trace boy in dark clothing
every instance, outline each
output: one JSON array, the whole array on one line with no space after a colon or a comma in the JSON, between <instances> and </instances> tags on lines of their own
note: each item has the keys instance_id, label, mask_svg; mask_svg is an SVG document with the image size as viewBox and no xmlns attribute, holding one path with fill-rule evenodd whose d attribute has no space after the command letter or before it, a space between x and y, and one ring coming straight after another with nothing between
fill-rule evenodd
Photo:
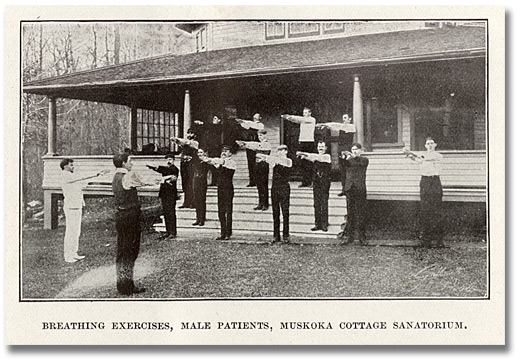
<instances>
[{"instance_id":1,"label":"boy in dark clothing","mask_svg":"<svg viewBox=\"0 0 520 360\"><path fill-rule=\"evenodd\" d=\"M165 156L167 162L167 166L155 166L147 165L147 167L161 174L162 178L159 193L163 209L163 214L166 226L166 233L161 238L166 238L170 237L175 238L177 234L176 217L176 202L178 197L177 190L177 180L179 173L179 169L174 164L174 154L170 153Z\"/></svg>"}]
</instances>

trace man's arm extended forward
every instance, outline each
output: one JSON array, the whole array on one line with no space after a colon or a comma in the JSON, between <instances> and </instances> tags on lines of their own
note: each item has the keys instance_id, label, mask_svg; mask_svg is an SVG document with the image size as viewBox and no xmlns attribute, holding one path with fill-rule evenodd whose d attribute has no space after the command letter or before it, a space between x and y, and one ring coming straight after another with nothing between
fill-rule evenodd
<instances>
[{"instance_id":1,"label":"man's arm extended forward","mask_svg":"<svg viewBox=\"0 0 520 360\"><path fill-rule=\"evenodd\" d=\"M280 116L282 117L282 118L297 124L310 123L314 123L312 122L316 120L312 117L306 117L295 115L289 115L285 114Z\"/></svg>"},{"instance_id":2,"label":"man's arm extended forward","mask_svg":"<svg viewBox=\"0 0 520 360\"><path fill-rule=\"evenodd\" d=\"M301 158L313 162L318 161L316 162L331 163L331 158L329 154L321 154L323 155L312 153L302 152L298 151L297 153L296 151L296 155Z\"/></svg>"},{"instance_id":3,"label":"man's arm extended forward","mask_svg":"<svg viewBox=\"0 0 520 360\"><path fill-rule=\"evenodd\" d=\"M292 167L292 160L289 158L281 158L279 157L262 154L256 154L256 157L260 160L268 163L272 165L281 165L289 168Z\"/></svg>"}]
</instances>

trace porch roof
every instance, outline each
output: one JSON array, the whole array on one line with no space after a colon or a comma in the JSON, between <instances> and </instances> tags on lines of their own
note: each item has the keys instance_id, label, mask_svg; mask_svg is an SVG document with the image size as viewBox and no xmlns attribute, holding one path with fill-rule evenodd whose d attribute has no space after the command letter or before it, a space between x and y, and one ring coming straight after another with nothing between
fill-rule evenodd
<instances>
[{"instance_id":1,"label":"porch roof","mask_svg":"<svg viewBox=\"0 0 520 360\"><path fill-rule=\"evenodd\" d=\"M111 102L122 104L128 104L128 92L133 88L144 85L175 84L210 80L336 69L340 69L401 63L482 57L486 55L486 32L484 27L447 27L440 29L430 29L373 34L330 39L235 48L180 55L168 55L145 59L128 63L89 70L23 83L23 91L29 93L94 101L106 101L107 90L110 94Z\"/></svg>"}]
</instances>

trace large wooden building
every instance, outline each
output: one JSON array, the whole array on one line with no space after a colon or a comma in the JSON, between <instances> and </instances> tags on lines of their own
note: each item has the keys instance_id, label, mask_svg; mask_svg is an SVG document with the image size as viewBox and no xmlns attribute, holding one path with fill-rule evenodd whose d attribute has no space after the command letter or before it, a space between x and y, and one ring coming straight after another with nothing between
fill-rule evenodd
<instances>
[{"instance_id":1,"label":"large wooden building","mask_svg":"<svg viewBox=\"0 0 520 360\"><path fill-rule=\"evenodd\" d=\"M183 135L194 120L208 121L217 111L227 118L251 118L255 112L261 113L273 146L284 142L294 149L296 127L281 121L280 114L301 114L303 107L309 106L318 122L341 122L343 114L350 114L356 129L355 139L363 144L370 163L367 175L368 197L373 200L419 200L419 168L403 156L402 147L422 151L426 136L434 136L445 159L442 177L445 201L486 203L487 168L486 141L487 107L487 66L486 23L471 22L461 23L380 21L314 22L219 21L215 22L179 23L178 28L193 40L193 52L181 55L169 55L34 81L23 85L23 92L49 96L48 153L44 159L45 227L53 226L55 196L60 193L58 164L62 157L57 156L56 141L56 99L61 97L128 106L131 126L130 144L135 151L150 142L169 147L169 135ZM75 157L85 171L102 166L111 167L111 156L84 156ZM337 163L338 134L330 133L328 137L335 167ZM86 194L110 194L108 186L92 186L86 190ZM150 157L142 157L134 162L143 167Z\"/></svg>"}]
</instances>

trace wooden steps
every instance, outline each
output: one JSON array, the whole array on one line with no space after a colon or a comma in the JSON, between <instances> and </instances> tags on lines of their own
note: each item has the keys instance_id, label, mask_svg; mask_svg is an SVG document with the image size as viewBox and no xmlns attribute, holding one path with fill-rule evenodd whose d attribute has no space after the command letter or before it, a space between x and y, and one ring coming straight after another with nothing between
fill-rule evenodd
<instances>
[{"instance_id":1,"label":"wooden steps","mask_svg":"<svg viewBox=\"0 0 520 360\"><path fill-rule=\"evenodd\" d=\"M314 232L310 230L314 225L314 212L312 188L297 188L298 183L291 183L290 214L290 235L321 238L335 238L343 222L346 211L345 198L336 196L340 189L339 185L333 186L329 200L329 232L318 231ZM256 211L252 209L259 203L256 188L236 187L233 205L233 231L255 233L262 235L272 236L273 225L272 207L265 211ZM185 231L192 232L213 230L216 236L219 232L220 226L218 219L217 202L217 193L215 187L209 187L207 195L207 220L204 227L190 225L195 221L195 209L177 209L177 223L179 234ZM160 223L153 226L158 231L165 231L164 224Z\"/></svg>"}]
</instances>

